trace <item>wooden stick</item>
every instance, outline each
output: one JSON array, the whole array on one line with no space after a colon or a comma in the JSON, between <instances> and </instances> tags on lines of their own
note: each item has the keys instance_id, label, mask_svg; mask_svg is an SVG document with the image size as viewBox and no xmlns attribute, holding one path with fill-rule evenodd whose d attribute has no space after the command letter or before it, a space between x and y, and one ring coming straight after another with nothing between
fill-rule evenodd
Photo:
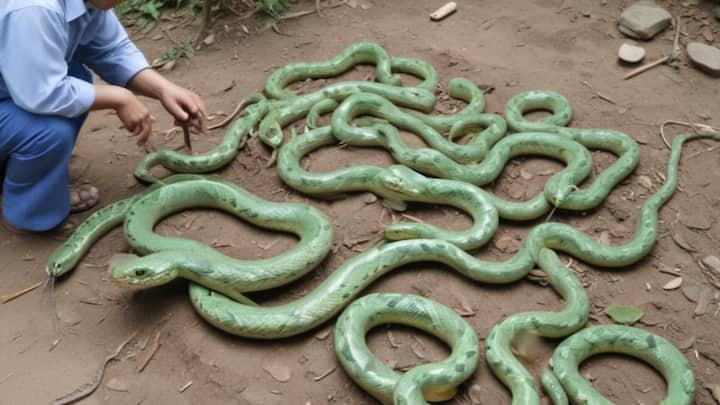
<instances>
[{"instance_id":1,"label":"wooden stick","mask_svg":"<svg viewBox=\"0 0 720 405\"><path fill-rule=\"evenodd\" d=\"M626 80L662 64L666 63L670 60L670 56L664 56L664 57L644 65L632 71L625 75L623 79Z\"/></svg>"},{"instance_id":2,"label":"wooden stick","mask_svg":"<svg viewBox=\"0 0 720 405\"><path fill-rule=\"evenodd\" d=\"M594 86L593 86L586 80L579 82L589 88L594 92L596 96L605 101L612 104L616 104L613 100L597 91Z\"/></svg>"},{"instance_id":3,"label":"wooden stick","mask_svg":"<svg viewBox=\"0 0 720 405\"><path fill-rule=\"evenodd\" d=\"M679 17L675 21L676 29L673 44L673 48L670 55L644 65L630 72L624 76L624 80L626 80L662 64L667 63L673 64L679 61L681 53L679 46L679 41L680 29L681 23Z\"/></svg>"},{"instance_id":4,"label":"wooden stick","mask_svg":"<svg viewBox=\"0 0 720 405\"><path fill-rule=\"evenodd\" d=\"M7 303L28 293L38 288L43 285L46 281L41 281L31 286L16 292L12 294L6 295L1 297L0 300L3 304Z\"/></svg>"},{"instance_id":5,"label":"wooden stick","mask_svg":"<svg viewBox=\"0 0 720 405\"><path fill-rule=\"evenodd\" d=\"M333 373L336 369L336 367L334 367L321 374L321 375L314 378L314 381L320 381L328 376Z\"/></svg>"},{"instance_id":6,"label":"wooden stick","mask_svg":"<svg viewBox=\"0 0 720 405\"><path fill-rule=\"evenodd\" d=\"M160 346L159 340L160 336L160 332L158 332L155 337L153 341L152 345L150 349L148 349L147 353L143 358L137 368L137 373L141 373L147 366L154 356L158 350Z\"/></svg>"}]
</instances>

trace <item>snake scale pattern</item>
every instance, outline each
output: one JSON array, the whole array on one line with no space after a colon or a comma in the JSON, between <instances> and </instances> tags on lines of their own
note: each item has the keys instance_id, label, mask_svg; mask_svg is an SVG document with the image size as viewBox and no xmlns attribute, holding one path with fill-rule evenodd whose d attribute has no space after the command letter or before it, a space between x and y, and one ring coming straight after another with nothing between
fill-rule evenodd
<instances>
[{"instance_id":1,"label":"snake scale pattern","mask_svg":"<svg viewBox=\"0 0 720 405\"><path fill-rule=\"evenodd\" d=\"M338 316L335 331L335 348L340 364L357 384L383 404L420 404L453 398L459 386L475 372L480 356L478 338L470 325L449 308L423 297L387 293L359 296L366 287L385 274L411 263L436 262L478 283L503 284L521 280L538 267L564 303L560 310L512 314L493 327L486 339L485 357L493 373L511 392L513 405L539 405L542 397L535 378L513 354L513 340L525 334L561 340L540 379L545 393L556 404L611 404L577 372L581 362L599 353L620 353L643 360L663 375L668 387L664 404L693 404L695 388L693 372L684 356L663 338L638 328L610 325L587 326L591 302L578 280L557 256L560 252L597 267L616 268L636 263L652 250L658 235L658 212L675 192L682 145L698 137L720 140L720 133L704 129L674 138L663 185L645 201L638 215L634 237L623 246L607 246L565 224L545 221L533 228L516 254L502 263L477 259L471 252L487 243L495 234L500 218L518 221L537 219L558 208L580 212L599 206L616 185L633 172L639 160L639 146L630 136L613 130L569 128L572 112L568 99L552 91L527 91L509 99L503 116L485 113L485 94L467 78L450 79L447 93L466 105L455 114L433 115L438 78L432 66L417 59L391 57L380 45L357 42L328 62L292 63L270 74L263 93L250 94L242 102L243 115L236 119L217 148L193 157L168 150L148 154L134 171L138 179L153 184L141 193L96 211L51 256L46 270L56 278L72 270L97 239L121 223L134 254L120 256L110 264L113 280L132 288L152 288L182 277L190 281L189 296L197 312L211 324L231 334L255 339L275 339L304 333ZM449 231L424 223L399 223L386 227L383 243L347 260L307 295L278 306L263 307L248 299L244 294L283 286L314 270L328 255L333 238L332 227L321 212L306 205L268 202L221 178L203 175L229 164L252 133L273 150L279 176L289 187L314 198L361 191L374 193L396 211L415 203L449 205L468 213L474 224L462 231ZM236 260L194 240L157 235L152 228L166 216L194 207L218 209L258 226L296 235L300 241L290 250L266 260ZM401 375L386 366L368 350L364 335L375 326L392 323L418 328L446 342L452 351L446 360L416 367ZM496 180L509 160L524 155L543 156L564 163L564 168L549 178L541 193L523 202L506 201L480 188ZM299 164L304 156L318 149L339 144L386 149L398 163L389 167L353 166L325 173L309 172ZM303 80L336 78L359 64L375 66L375 81L338 81L310 94L297 94L288 87ZM613 153L618 158L588 185L580 187L592 171L591 149ZM304 118L306 131L285 139L283 128ZM399 133L404 130L421 138L428 147L410 148ZM151 172L158 164L177 174L158 181ZM523 116L534 109L553 113L542 120L530 121ZM417 77L415 85L403 85L400 74ZM324 115L330 118L327 125L318 125Z\"/></svg>"}]
</instances>

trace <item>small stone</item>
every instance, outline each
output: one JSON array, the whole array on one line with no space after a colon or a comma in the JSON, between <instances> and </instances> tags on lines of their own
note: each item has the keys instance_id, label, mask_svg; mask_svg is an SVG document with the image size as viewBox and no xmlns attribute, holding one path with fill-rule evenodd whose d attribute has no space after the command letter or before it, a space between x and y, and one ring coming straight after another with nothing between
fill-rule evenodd
<instances>
[{"instance_id":1,"label":"small stone","mask_svg":"<svg viewBox=\"0 0 720 405\"><path fill-rule=\"evenodd\" d=\"M697 42L692 42L687 45L687 52L690 59L698 68L714 76L720 76L720 49L712 46Z\"/></svg>"},{"instance_id":2,"label":"small stone","mask_svg":"<svg viewBox=\"0 0 720 405\"><path fill-rule=\"evenodd\" d=\"M618 57L623 61L627 63L637 63L643 60L645 56L646 52L644 48L639 46L632 45L627 43L623 43L619 49L618 53Z\"/></svg>"},{"instance_id":3,"label":"small stone","mask_svg":"<svg viewBox=\"0 0 720 405\"><path fill-rule=\"evenodd\" d=\"M618 21L618 28L620 32L630 37L638 39L649 40L668 27L672 19L672 15L665 9L651 1L640 1L627 8L621 15Z\"/></svg>"}]
</instances>

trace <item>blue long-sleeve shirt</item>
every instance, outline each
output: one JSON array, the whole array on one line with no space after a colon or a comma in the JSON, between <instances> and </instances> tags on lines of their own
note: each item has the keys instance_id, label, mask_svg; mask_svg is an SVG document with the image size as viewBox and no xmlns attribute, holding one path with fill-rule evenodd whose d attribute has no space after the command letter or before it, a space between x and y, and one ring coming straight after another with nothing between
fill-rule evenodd
<instances>
[{"instance_id":1,"label":"blue long-sleeve shirt","mask_svg":"<svg viewBox=\"0 0 720 405\"><path fill-rule=\"evenodd\" d=\"M68 75L68 61L75 61L86 65L107 82L114 85L125 86L134 75L149 66L145 57L129 39L127 34L113 12L99 10L85 5L84 0L0 0L0 100L10 98L21 108L34 113L70 117L75 117L89 110L95 99L95 91L92 84Z\"/></svg>"}]
</instances>

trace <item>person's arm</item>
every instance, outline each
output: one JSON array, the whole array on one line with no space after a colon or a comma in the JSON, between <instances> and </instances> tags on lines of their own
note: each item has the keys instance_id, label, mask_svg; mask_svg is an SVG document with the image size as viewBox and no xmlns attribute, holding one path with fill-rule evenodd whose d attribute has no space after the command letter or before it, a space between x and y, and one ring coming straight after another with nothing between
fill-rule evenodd
<instances>
[{"instance_id":1,"label":"person's arm","mask_svg":"<svg viewBox=\"0 0 720 405\"><path fill-rule=\"evenodd\" d=\"M65 54L68 39L67 24L60 11L38 6L29 6L12 12L3 19L0 29L0 55L4 56L0 64L0 71L14 103L25 110L39 114L75 117L87 111L95 101L95 90L93 85L77 78L69 77Z\"/></svg>"},{"instance_id":2,"label":"person's arm","mask_svg":"<svg viewBox=\"0 0 720 405\"><path fill-rule=\"evenodd\" d=\"M176 85L165 78L153 69L145 69L134 76L130 81L127 86L132 91L142 95L160 100L166 110L172 114L178 123L189 123L196 131L205 132L205 123L204 118L208 115L202 99L198 95L191 91Z\"/></svg>"},{"instance_id":3,"label":"person's arm","mask_svg":"<svg viewBox=\"0 0 720 405\"><path fill-rule=\"evenodd\" d=\"M165 108L175 117L178 122L191 123L196 130L204 131L204 121L202 117L207 115L203 102L195 93L174 84L149 67L145 58L136 46L130 41L126 32L113 12L109 10L104 12L97 19L92 28L95 32L92 41L78 48L75 58L90 67L107 82L114 85L125 87L136 93L160 100Z\"/></svg>"},{"instance_id":4,"label":"person's arm","mask_svg":"<svg viewBox=\"0 0 720 405\"><path fill-rule=\"evenodd\" d=\"M122 87L111 85L95 85L95 99L90 109L93 110L112 109L116 110L118 116L127 130L138 137L137 144L144 144L150 136L152 128L151 121L151 116L148 108L130 91Z\"/></svg>"}]
</instances>

